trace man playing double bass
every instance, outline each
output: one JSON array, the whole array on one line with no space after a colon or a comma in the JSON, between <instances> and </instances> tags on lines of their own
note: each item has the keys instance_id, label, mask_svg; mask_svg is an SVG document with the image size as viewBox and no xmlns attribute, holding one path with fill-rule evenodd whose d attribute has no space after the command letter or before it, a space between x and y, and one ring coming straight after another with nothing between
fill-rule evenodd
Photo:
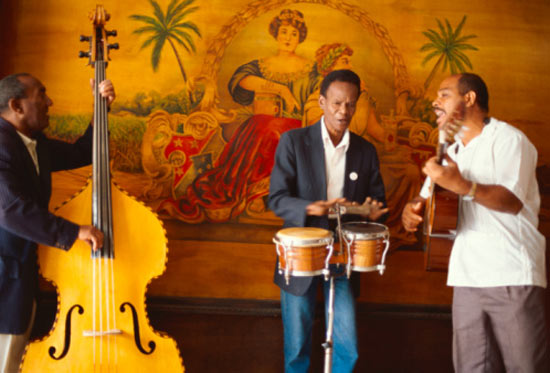
<instances>
[{"instance_id":1,"label":"man playing double bass","mask_svg":"<svg viewBox=\"0 0 550 373\"><path fill-rule=\"evenodd\" d=\"M522 132L506 123L488 116L488 90L482 79L475 74L465 73L448 77L441 84L433 105L440 128L446 125L455 112L463 113L461 134L447 152L447 165L438 165L432 157L422 169L436 184L460 195L457 233L450 259L447 285L454 287L452 311L453 327L453 361L456 373L499 372L503 362L506 372L550 372L545 314L545 288L547 284L545 266L545 237L537 230L540 198L535 172L538 151ZM418 197L406 205L402 215L403 226L409 231L415 231L422 220L420 213L428 194L428 181Z\"/></svg>"},{"instance_id":2,"label":"man playing double bass","mask_svg":"<svg viewBox=\"0 0 550 373\"><path fill-rule=\"evenodd\" d=\"M48 208L51 192L51 172L76 168L92 163L92 126L73 144L47 138L42 132L49 124L48 109L53 103L46 93L46 88L38 79L27 73L8 75L0 80L0 373L17 372L32 327L36 305L35 298L38 288L37 243L69 250L77 239L88 242L95 251L103 245L103 234L92 225L80 226L50 213ZM106 79L99 86L101 95L110 105L115 99L114 86Z\"/></svg>"}]
</instances>

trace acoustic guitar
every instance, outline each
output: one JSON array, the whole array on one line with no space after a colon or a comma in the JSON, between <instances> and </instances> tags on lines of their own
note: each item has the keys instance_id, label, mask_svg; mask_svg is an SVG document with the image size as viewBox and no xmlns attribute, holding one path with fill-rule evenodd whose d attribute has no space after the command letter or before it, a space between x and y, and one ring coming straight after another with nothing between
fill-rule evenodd
<instances>
[{"instance_id":1,"label":"acoustic guitar","mask_svg":"<svg viewBox=\"0 0 550 373\"><path fill-rule=\"evenodd\" d=\"M430 196L426 202L424 221L424 255L425 269L428 271L447 271L451 250L455 239L458 215L458 206L459 196L455 193L441 187L432 182L430 189ZM443 126L439 133L439 139L436 154L436 162L441 165L444 157L450 144L449 139L453 137L460 127L455 115L451 115L451 120Z\"/></svg>"}]
</instances>

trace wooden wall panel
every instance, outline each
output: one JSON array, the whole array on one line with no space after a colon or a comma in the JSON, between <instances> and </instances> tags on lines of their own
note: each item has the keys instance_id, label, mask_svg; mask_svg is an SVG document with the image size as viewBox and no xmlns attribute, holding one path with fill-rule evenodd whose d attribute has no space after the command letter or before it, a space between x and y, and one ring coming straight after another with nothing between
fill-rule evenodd
<instances>
[{"instance_id":1,"label":"wooden wall panel","mask_svg":"<svg viewBox=\"0 0 550 373\"><path fill-rule=\"evenodd\" d=\"M166 273L151 283L149 295L161 295L193 297L272 299L279 299L279 290L272 281L276 256L274 244L251 244L201 241L170 241L169 259ZM423 265L423 253L419 251L394 251L387 259L387 269L381 277L378 272L362 273L360 301L379 303L410 304L449 304L453 292L446 285L446 273L438 272L425 272Z\"/></svg>"},{"instance_id":2,"label":"wooden wall panel","mask_svg":"<svg viewBox=\"0 0 550 373\"><path fill-rule=\"evenodd\" d=\"M0 77L13 73L15 64L10 52L15 50L16 42L16 8L14 0L2 0L0 3L0 15L1 19L0 26L0 46L2 53L0 59Z\"/></svg>"},{"instance_id":3,"label":"wooden wall panel","mask_svg":"<svg viewBox=\"0 0 550 373\"><path fill-rule=\"evenodd\" d=\"M169 259L166 273L151 284L149 291L150 295L161 295L195 297L272 299L278 299L278 289L272 282L275 251L271 245L224 242L195 241L170 241Z\"/></svg>"}]
</instances>

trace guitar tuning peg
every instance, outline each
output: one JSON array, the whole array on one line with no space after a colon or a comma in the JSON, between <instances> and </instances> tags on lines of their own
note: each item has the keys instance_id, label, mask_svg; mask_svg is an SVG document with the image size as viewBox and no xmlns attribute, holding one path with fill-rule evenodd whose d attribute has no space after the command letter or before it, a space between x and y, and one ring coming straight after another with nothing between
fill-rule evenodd
<instances>
[{"instance_id":1,"label":"guitar tuning peg","mask_svg":"<svg viewBox=\"0 0 550 373\"><path fill-rule=\"evenodd\" d=\"M112 30L110 31L106 31L106 35L110 37L111 36L115 37L117 36L117 32L116 30Z\"/></svg>"},{"instance_id":2,"label":"guitar tuning peg","mask_svg":"<svg viewBox=\"0 0 550 373\"><path fill-rule=\"evenodd\" d=\"M118 43L114 43L112 44L108 44L108 49L114 49L118 50L119 49L119 45Z\"/></svg>"},{"instance_id":3,"label":"guitar tuning peg","mask_svg":"<svg viewBox=\"0 0 550 373\"><path fill-rule=\"evenodd\" d=\"M90 52L88 52L80 51L78 56L80 57L78 58L89 58L90 56Z\"/></svg>"},{"instance_id":4,"label":"guitar tuning peg","mask_svg":"<svg viewBox=\"0 0 550 373\"><path fill-rule=\"evenodd\" d=\"M87 41L88 43L91 39L91 36L80 35L80 41L83 42Z\"/></svg>"}]
</instances>

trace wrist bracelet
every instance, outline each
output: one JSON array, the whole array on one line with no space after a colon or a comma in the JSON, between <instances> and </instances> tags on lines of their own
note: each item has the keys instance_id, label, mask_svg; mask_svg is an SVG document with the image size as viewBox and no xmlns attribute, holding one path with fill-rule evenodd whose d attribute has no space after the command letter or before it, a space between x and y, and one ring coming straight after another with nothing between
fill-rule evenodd
<instances>
[{"instance_id":1,"label":"wrist bracelet","mask_svg":"<svg viewBox=\"0 0 550 373\"><path fill-rule=\"evenodd\" d=\"M477 183L476 182L472 182L472 185L468 193L461 198L465 201L471 201L474 199L477 187Z\"/></svg>"}]
</instances>

